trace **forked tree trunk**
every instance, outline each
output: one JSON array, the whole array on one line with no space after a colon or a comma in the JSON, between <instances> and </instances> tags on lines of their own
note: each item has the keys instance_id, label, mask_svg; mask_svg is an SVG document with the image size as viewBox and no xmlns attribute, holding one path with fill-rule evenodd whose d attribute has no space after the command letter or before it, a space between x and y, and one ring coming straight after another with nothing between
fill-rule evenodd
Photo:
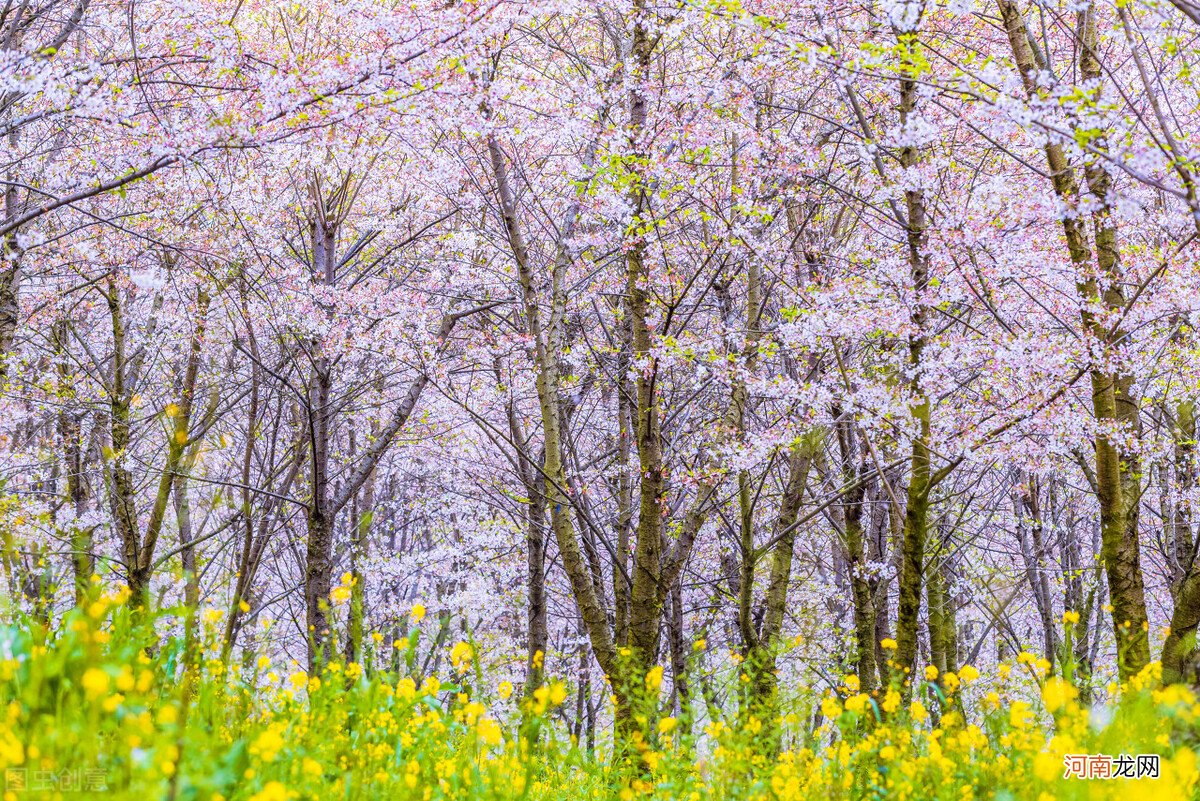
<instances>
[{"instance_id":1,"label":"forked tree trunk","mask_svg":"<svg viewBox=\"0 0 1200 801\"><path fill-rule=\"evenodd\" d=\"M1093 410L1099 429L1094 439L1096 492L1100 508L1101 552L1108 581L1119 676L1127 680L1149 663L1148 621L1140 560L1137 515L1140 496L1140 479L1137 461L1130 453L1124 458L1110 438L1115 430L1124 428L1136 434L1140 429L1137 405L1131 394L1132 378L1094 366L1090 368ZM1124 335L1098 317L1090 308L1103 304L1110 312L1121 313L1127 305L1120 289L1115 227L1107 206L1107 176L1102 167L1094 165L1085 172L1090 190L1100 205L1093 219L1096 231L1097 265L1106 282L1103 288L1093 276L1092 255L1084 225L1074 215L1064 215L1062 223L1070 259L1077 272L1077 290L1081 302L1080 321L1090 341L1110 352ZM1021 12L1012 0L997 0L1013 54L1027 94L1032 99L1038 95L1037 75L1046 65L1040 63ZM1050 141L1044 147L1054 189L1059 198L1070 207L1078 206L1080 196L1076 175L1059 144ZM1094 13L1090 10L1082 25L1080 71L1099 80Z\"/></svg>"}]
</instances>

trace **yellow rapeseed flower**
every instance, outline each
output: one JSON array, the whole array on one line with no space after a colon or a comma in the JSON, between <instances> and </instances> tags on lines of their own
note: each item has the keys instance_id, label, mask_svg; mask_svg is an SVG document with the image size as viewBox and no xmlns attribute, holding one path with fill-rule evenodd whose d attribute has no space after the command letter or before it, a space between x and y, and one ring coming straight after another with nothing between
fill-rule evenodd
<instances>
[{"instance_id":1,"label":"yellow rapeseed flower","mask_svg":"<svg viewBox=\"0 0 1200 801\"><path fill-rule=\"evenodd\" d=\"M1015 701L1010 708L1009 720L1012 727L1019 730L1023 730L1030 722L1033 716L1029 704L1023 701Z\"/></svg>"},{"instance_id":2,"label":"yellow rapeseed flower","mask_svg":"<svg viewBox=\"0 0 1200 801\"><path fill-rule=\"evenodd\" d=\"M459 674L463 674L469 669L473 656L473 650L470 644L464 641L459 641L451 648L450 660L455 669Z\"/></svg>"},{"instance_id":3,"label":"yellow rapeseed flower","mask_svg":"<svg viewBox=\"0 0 1200 801\"><path fill-rule=\"evenodd\" d=\"M1053 714L1072 703L1079 693L1075 687L1058 677L1051 677L1044 684L1042 690L1042 698L1046 710Z\"/></svg>"},{"instance_id":4,"label":"yellow rapeseed flower","mask_svg":"<svg viewBox=\"0 0 1200 801\"><path fill-rule=\"evenodd\" d=\"M540 714L544 713L549 702L549 688L545 684L533 690L534 708L535 713Z\"/></svg>"},{"instance_id":5,"label":"yellow rapeseed flower","mask_svg":"<svg viewBox=\"0 0 1200 801\"><path fill-rule=\"evenodd\" d=\"M503 738L503 731L500 725L495 721L486 717L479 720L476 728L479 738L488 745L499 745Z\"/></svg>"},{"instance_id":6,"label":"yellow rapeseed flower","mask_svg":"<svg viewBox=\"0 0 1200 801\"><path fill-rule=\"evenodd\" d=\"M856 714L861 714L867 707L870 701L870 697L864 693L859 693L845 700L845 709Z\"/></svg>"},{"instance_id":7,"label":"yellow rapeseed flower","mask_svg":"<svg viewBox=\"0 0 1200 801\"><path fill-rule=\"evenodd\" d=\"M296 793L288 791L282 783L278 781L271 781L266 783L261 791L251 796L250 801L287 801L297 797Z\"/></svg>"},{"instance_id":8,"label":"yellow rapeseed flower","mask_svg":"<svg viewBox=\"0 0 1200 801\"><path fill-rule=\"evenodd\" d=\"M82 676L81 683L86 695L90 699L94 700L104 695L108 692L110 684L110 679L107 673L99 668L93 667L87 669Z\"/></svg>"},{"instance_id":9,"label":"yellow rapeseed flower","mask_svg":"<svg viewBox=\"0 0 1200 801\"><path fill-rule=\"evenodd\" d=\"M260 757L263 761L270 762L275 760L279 752L284 747L284 741L282 735L283 726L279 724L271 724L268 728L259 734L249 748L249 752Z\"/></svg>"}]
</instances>

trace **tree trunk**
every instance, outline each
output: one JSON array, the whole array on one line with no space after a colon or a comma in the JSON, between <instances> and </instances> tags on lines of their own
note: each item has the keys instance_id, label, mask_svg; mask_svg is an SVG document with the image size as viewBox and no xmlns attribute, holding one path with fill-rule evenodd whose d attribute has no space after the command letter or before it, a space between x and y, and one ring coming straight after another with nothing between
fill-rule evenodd
<instances>
[{"instance_id":1,"label":"tree trunk","mask_svg":"<svg viewBox=\"0 0 1200 801\"><path fill-rule=\"evenodd\" d=\"M23 250L18 243L17 230L3 236L0 246L0 258L4 259L0 267L0 381L8 380L9 376L9 364L19 322L19 299L22 280ZM23 213L23 205L20 201L19 188L20 182L10 171L4 198L5 202L5 220L9 224ZM10 146L16 147L17 133L15 129L9 135Z\"/></svg>"},{"instance_id":2,"label":"tree trunk","mask_svg":"<svg viewBox=\"0 0 1200 801\"><path fill-rule=\"evenodd\" d=\"M1185 681L1200 686L1200 649L1197 644L1197 630L1200 625L1200 572L1197 568L1197 545L1192 529L1192 518L1187 500L1196 483L1194 456L1196 436L1196 425L1193 402L1189 401L1177 405L1175 427L1175 456L1177 480L1176 503L1173 525L1174 532L1173 555L1181 579L1173 585L1174 607L1167 636L1162 651L1163 682L1167 684Z\"/></svg>"},{"instance_id":3,"label":"tree trunk","mask_svg":"<svg viewBox=\"0 0 1200 801\"><path fill-rule=\"evenodd\" d=\"M627 642L629 634L629 611L631 587L629 579L629 559L631 543L633 514L632 485L630 474L631 448L633 435L632 414L632 388L629 377L632 344L630 327L626 319L620 322L620 343L617 364L616 388L618 429L616 490L617 514L615 522L617 551L613 573L615 632L617 642Z\"/></svg>"},{"instance_id":4,"label":"tree trunk","mask_svg":"<svg viewBox=\"0 0 1200 801\"><path fill-rule=\"evenodd\" d=\"M766 734L764 741L768 751L776 751L779 745L777 684L775 662L787 606L787 590L790 582L796 536L796 526L812 460L813 448L811 442L793 445L790 452L788 477L772 532L771 567L761 629L757 630L749 624L743 629L744 669L750 676L747 692L747 701L742 710L743 719L755 716L763 723ZM745 596L753 592L753 570L740 583L740 595ZM757 554L753 552L747 557L753 562Z\"/></svg>"},{"instance_id":5,"label":"tree trunk","mask_svg":"<svg viewBox=\"0 0 1200 801\"><path fill-rule=\"evenodd\" d=\"M544 682L544 657L548 644L548 631L547 602L545 581L546 565L546 532L545 481L539 472L529 488L531 492L527 510L526 549L529 604L527 615L528 641L526 650L527 672L525 691L528 697Z\"/></svg>"},{"instance_id":6,"label":"tree trunk","mask_svg":"<svg viewBox=\"0 0 1200 801\"><path fill-rule=\"evenodd\" d=\"M332 585L334 535L337 512L331 497L329 466L334 430L334 414L332 402L333 364L321 341L314 338L310 343L313 364L307 402L309 428L310 496L307 520L307 539L304 587L308 647L308 664L310 672L317 670L329 656L329 640L331 633L328 604ZM348 212L347 202L350 182L349 176L326 197L318 180L314 176L309 185L309 198L313 205L309 225L311 256L310 273L317 283L332 287L336 282L338 231Z\"/></svg>"},{"instance_id":7,"label":"tree trunk","mask_svg":"<svg viewBox=\"0 0 1200 801\"><path fill-rule=\"evenodd\" d=\"M621 709L625 686L618 675L617 650L601 600L597 595L590 567L584 557L571 515L571 501L566 494L567 482L564 464L564 441L561 428L561 409L558 397L560 387L558 358L566 300L566 271L569 261L565 240L573 226L575 207L569 210L566 223L560 229L563 240L559 242L551 279L551 305L548 327L544 329L538 295L534 287L533 270L519 220L515 196L509 180L507 164L499 144L494 137L489 137L487 143L504 225L518 273L526 322L535 351L536 384L543 431L544 449L542 473L551 526L571 588L596 658L612 685Z\"/></svg>"},{"instance_id":8,"label":"tree trunk","mask_svg":"<svg viewBox=\"0 0 1200 801\"><path fill-rule=\"evenodd\" d=\"M1039 497L1039 484L1036 477L1023 471L1018 471L1015 504L1018 517L1017 534L1025 568L1026 579L1032 593L1042 630L1043 654L1053 667L1058 662L1059 642L1044 561L1043 532L1044 528Z\"/></svg>"},{"instance_id":9,"label":"tree trunk","mask_svg":"<svg viewBox=\"0 0 1200 801\"><path fill-rule=\"evenodd\" d=\"M53 330L59 395L64 401L58 416L58 432L64 448L64 462L65 496L74 517L70 531L74 591L76 604L82 603L88 594L94 569L94 548L91 528L80 525L79 520L86 510L87 491L84 481L81 415L69 408L68 399L73 398L72 375L69 363L69 339L71 335L71 320L63 319L56 323Z\"/></svg>"},{"instance_id":10,"label":"tree trunk","mask_svg":"<svg viewBox=\"0 0 1200 801\"><path fill-rule=\"evenodd\" d=\"M846 549L854 615L856 653L855 657L856 671L863 692L870 693L876 686L876 622L875 605L869 573L863 522L863 507L869 467L858 446L857 435L852 419L839 408L834 408L833 413L841 461L840 477L843 484L851 487L843 498L840 515Z\"/></svg>"},{"instance_id":11,"label":"tree trunk","mask_svg":"<svg viewBox=\"0 0 1200 801\"><path fill-rule=\"evenodd\" d=\"M1197 647L1197 631L1200 626L1200 573L1193 564L1180 586L1171 619L1170 629L1163 645L1162 656L1163 684L1183 682L1200 685L1200 652Z\"/></svg>"},{"instance_id":12,"label":"tree trunk","mask_svg":"<svg viewBox=\"0 0 1200 801\"><path fill-rule=\"evenodd\" d=\"M929 496L934 484L931 470L930 433L931 406L920 385L928 312L924 297L929 285L930 261L926 250L928 221L923 190L905 190L905 226L911 287L915 297L911 319L913 330L908 339L909 390L913 398L910 409L917 430L911 443L910 472L901 547L902 553L899 587L896 664L901 671L911 674L916 658L917 638L928 524ZM920 46L914 33L904 33L899 36L901 46L906 52L900 86L900 113L902 125L916 109L917 94L916 67L909 62L912 50ZM903 166L909 170L918 164L919 156L916 146L908 145L901 148L900 157Z\"/></svg>"},{"instance_id":13,"label":"tree trunk","mask_svg":"<svg viewBox=\"0 0 1200 801\"><path fill-rule=\"evenodd\" d=\"M673 684L673 701L671 708L685 723L690 722L691 691L688 675L688 657L690 653L685 637L681 584L677 582L671 589L670 596L671 607L669 620L671 661Z\"/></svg>"},{"instance_id":14,"label":"tree trunk","mask_svg":"<svg viewBox=\"0 0 1200 801\"><path fill-rule=\"evenodd\" d=\"M939 683L944 673L958 671L958 644L956 612L948 586L949 560L946 550L946 536L939 535L931 551L927 581L927 607L931 663L939 670Z\"/></svg>"},{"instance_id":15,"label":"tree trunk","mask_svg":"<svg viewBox=\"0 0 1200 801\"><path fill-rule=\"evenodd\" d=\"M114 348L109 393L109 478L109 498L111 514L121 547L122 556L132 600L135 605L144 604L142 577L137 568L139 560L139 546L138 527L132 477L125 466L130 440L130 402L126 387L126 331L120 296L114 280L110 278L106 293L111 322Z\"/></svg>"},{"instance_id":16,"label":"tree trunk","mask_svg":"<svg viewBox=\"0 0 1200 801\"><path fill-rule=\"evenodd\" d=\"M366 580L363 565L369 554L369 537L375 511L375 470L371 472L360 493L355 493L351 511L351 526L350 571L352 578L351 595L348 612L347 637L345 648L345 662L363 664L363 642L365 634ZM379 433L378 421L373 421L371 427L371 438L376 439ZM351 430L350 437L351 460L354 460L355 434Z\"/></svg>"},{"instance_id":17,"label":"tree trunk","mask_svg":"<svg viewBox=\"0 0 1200 801\"><path fill-rule=\"evenodd\" d=\"M1140 479L1137 459L1125 460L1110 439L1111 432L1124 427L1139 432L1137 405L1131 395L1132 379L1093 365L1090 369L1094 413L1099 429L1094 440L1096 494L1099 501L1102 544L1101 552L1108 580L1119 673L1123 680L1135 675L1149 662L1148 621L1139 552L1137 510L1140 497ZM1120 289L1115 228L1107 208L1107 176L1102 167L1093 164L1084 175L1101 208L1093 218L1096 229L1097 263L1107 283L1102 289L1092 274L1092 256L1085 228L1075 216L1065 215L1062 223L1071 261L1077 271L1077 291L1082 301L1080 319L1087 336L1106 351L1111 351L1124 335L1112 330L1089 309L1102 302L1110 311L1120 312L1127 305ZM1046 66L1039 62L1021 12L1012 0L997 0L1009 41L1028 96L1032 99L1039 94L1035 75ZM1079 203L1079 190L1075 174L1059 145L1052 142L1044 146L1053 186L1060 199L1072 208ZM1095 22L1093 17L1083 25L1080 52L1080 70L1099 79L1100 71L1095 52Z\"/></svg>"}]
</instances>

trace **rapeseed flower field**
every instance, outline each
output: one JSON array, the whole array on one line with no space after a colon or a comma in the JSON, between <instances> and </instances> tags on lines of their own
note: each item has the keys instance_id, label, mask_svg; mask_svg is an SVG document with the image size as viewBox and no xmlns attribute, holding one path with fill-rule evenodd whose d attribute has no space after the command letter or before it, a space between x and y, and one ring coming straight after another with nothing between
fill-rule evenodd
<instances>
[{"instance_id":1,"label":"rapeseed flower field","mask_svg":"<svg viewBox=\"0 0 1200 801\"><path fill-rule=\"evenodd\" d=\"M404 669L414 660L391 657L420 647L418 634L397 643L375 638L363 664L330 661L317 674L261 656L225 663L215 649L214 615L195 621L195 638L160 636L168 612L152 616L129 608L125 592L115 590L67 614L52 628L26 618L0 628L0 769L5 777L5 801L28 798L183 799L190 801L315 801L319 799L614 799L810 801L817 799L987 799L1180 799L1196 797L1200 775L1196 749L1200 704L1190 688L1161 685L1156 664L1100 702L1083 704L1075 687L1061 676L1046 676L1047 665L1024 653L988 680L970 666L942 677L931 667L909 701L895 686L873 696L860 692L856 676L844 676L838 693L815 696L795 688L779 719L769 726L757 717L709 708L681 718L653 714L663 672L656 668L646 676L646 713L624 749L603 743L590 751L567 735L554 713L569 697L565 682L552 679L525 695L507 682L490 683L470 641L449 644L447 675L413 675ZM1068 754L1157 755L1157 778L1064 779ZM777 744L763 744L767 731L778 732Z\"/></svg>"}]
</instances>

